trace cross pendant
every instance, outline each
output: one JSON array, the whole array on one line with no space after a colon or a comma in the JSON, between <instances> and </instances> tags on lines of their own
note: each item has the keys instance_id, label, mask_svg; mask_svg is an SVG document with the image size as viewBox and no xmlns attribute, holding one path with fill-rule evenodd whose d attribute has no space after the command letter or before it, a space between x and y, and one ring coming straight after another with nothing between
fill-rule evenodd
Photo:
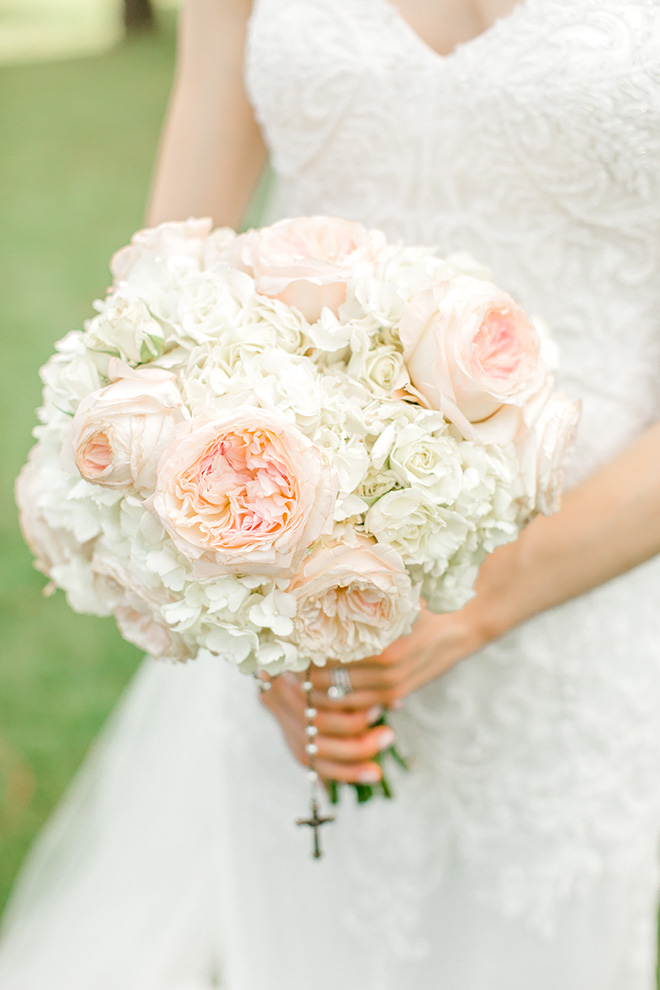
<instances>
[{"instance_id":1,"label":"cross pendant","mask_svg":"<svg viewBox=\"0 0 660 990\"><path fill-rule=\"evenodd\" d=\"M300 826L308 826L312 828L314 833L313 844L313 858L318 859L322 857L322 851L320 843L319 829L323 825L334 821L334 816L323 816L319 814L320 810L317 800L313 798L312 805L311 814L309 818L298 819L296 824Z\"/></svg>"}]
</instances>

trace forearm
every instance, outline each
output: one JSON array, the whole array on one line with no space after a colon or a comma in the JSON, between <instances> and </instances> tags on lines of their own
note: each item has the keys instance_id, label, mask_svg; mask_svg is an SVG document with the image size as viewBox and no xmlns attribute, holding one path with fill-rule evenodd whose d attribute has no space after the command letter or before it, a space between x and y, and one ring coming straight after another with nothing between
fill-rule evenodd
<instances>
[{"instance_id":1,"label":"forearm","mask_svg":"<svg viewBox=\"0 0 660 990\"><path fill-rule=\"evenodd\" d=\"M211 216L217 225L239 226L265 164L266 151L243 85L243 64L246 30L250 4L245 0L187 0L181 15L176 78L161 142L147 217L150 226L166 220L186 219L190 216Z\"/></svg>"},{"instance_id":2,"label":"forearm","mask_svg":"<svg viewBox=\"0 0 660 990\"><path fill-rule=\"evenodd\" d=\"M627 449L575 489L565 495L559 512L549 517L538 517L526 528L516 542L500 549L485 562L477 586L477 598L471 606L487 630L486 638L493 638L538 613L585 593L660 553L660 423L647 430Z\"/></svg>"}]
</instances>

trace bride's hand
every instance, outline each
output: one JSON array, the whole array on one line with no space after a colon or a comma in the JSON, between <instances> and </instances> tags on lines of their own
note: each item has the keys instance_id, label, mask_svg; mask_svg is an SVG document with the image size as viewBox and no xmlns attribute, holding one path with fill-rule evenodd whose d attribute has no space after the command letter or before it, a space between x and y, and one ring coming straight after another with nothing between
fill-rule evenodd
<instances>
[{"instance_id":1,"label":"bride's hand","mask_svg":"<svg viewBox=\"0 0 660 990\"><path fill-rule=\"evenodd\" d=\"M387 726L372 727L382 714L382 709L376 706L369 706L361 711L347 711L333 707L324 693L317 698L317 714L314 721L319 733L313 740L318 747L316 768L323 779L352 783L374 783L381 779L382 773L374 758L379 752L390 747L394 739L393 730ZM309 740L304 731L307 725L305 693L295 675L284 674L272 680L270 689L261 695L262 702L278 720L290 749L301 764L309 766L309 758L304 749Z\"/></svg>"},{"instance_id":2,"label":"bride's hand","mask_svg":"<svg viewBox=\"0 0 660 990\"><path fill-rule=\"evenodd\" d=\"M326 695L331 682L331 666L312 668L311 679L315 689L312 694L314 705L359 712L377 705L384 709L394 707L406 696L447 671L506 630L509 618L505 604L509 596L506 589L515 588L518 571L518 549L515 544L509 544L490 555L482 567L477 584L477 595L460 610L437 615L423 608L410 634L395 641L380 655L346 665L353 690L339 702L331 702Z\"/></svg>"},{"instance_id":3,"label":"bride's hand","mask_svg":"<svg viewBox=\"0 0 660 990\"><path fill-rule=\"evenodd\" d=\"M445 672L481 645L481 637L462 611L437 615L423 610L409 635L398 639L379 655L346 666L353 690L334 705L328 700L327 691L331 684L331 666L312 668L310 678L314 686L312 697L315 705L322 705L356 713L375 706L384 708L394 707L407 695Z\"/></svg>"}]
</instances>

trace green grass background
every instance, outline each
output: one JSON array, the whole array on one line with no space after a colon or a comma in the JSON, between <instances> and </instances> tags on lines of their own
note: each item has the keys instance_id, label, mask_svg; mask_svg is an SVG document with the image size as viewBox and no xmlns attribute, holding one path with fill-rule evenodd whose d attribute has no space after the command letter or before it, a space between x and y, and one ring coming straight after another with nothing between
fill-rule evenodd
<instances>
[{"instance_id":1,"label":"green grass background","mask_svg":"<svg viewBox=\"0 0 660 990\"><path fill-rule=\"evenodd\" d=\"M28 452L40 393L38 370L52 352L54 341L89 317L91 300L102 294L108 282L108 259L142 223L153 160L172 75L175 28L173 18L161 18L158 34L124 42L106 54L77 60L0 68L0 319L2 347L0 361L0 727L0 912L25 852L77 768L87 748L139 662L139 653L121 639L112 622L73 614L60 595L43 599L44 578L33 570L30 556L17 529L12 484ZM251 216L259 216L259 199Z\"/></svg>"},{"instance_id":2,"label":"green grass background","mask_svg":"<svg viewBox=\"0 0 660 990\"><path fill-rule=\"evenodd\" d=\"M73 614L61 595L42 597L43 577L35 572L17 527L12 486L30 445L40 393L38 370L52 352L54 341L89 317L91 301L103 293L109 281L108 258L142 223L152 165L173 69L174 21L168 19L157 35L124 42L105 55L76 60L0 68L0 313L2 341L0 364L0 530L0 909L5 901L20 861L140 659L138 651L121 640L112 622Z\"/></svg>"}]
</instances>

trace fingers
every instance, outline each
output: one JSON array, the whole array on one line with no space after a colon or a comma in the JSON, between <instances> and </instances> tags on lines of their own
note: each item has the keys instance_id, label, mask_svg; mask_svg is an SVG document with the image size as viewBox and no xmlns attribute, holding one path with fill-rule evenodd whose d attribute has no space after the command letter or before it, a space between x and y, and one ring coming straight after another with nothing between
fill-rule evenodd
<instances>
[{"instance_id":1,"label":"fingers","mask_svg":"<svg viewBox=\"0 0 660 990\"><path fill-rule=\"evenodd\" d=\"M323 779L354 783L374 783L381 779L382 773L374 758L383 750L391 746L394 740L394 733L389 726L370 727L382 714L381 708L371 710L353 711L332 711L319 709L314 721L318 731L312 742L318 747L315 756L316 768ZM307 720L305 713L306 702L304 692L295 681L280 677L273 680L272 689L262 695L262 702L278 720L290 749L302 765L309 766L310 758L306 750L311 738L306 734Z\"/></svg>"},{"instance_id":2,"label":"fingers","mask_svg":"<svg viewBox=\"0 0 660 990\"><path fill-rule=\"evenodd\" d=\"M322 779L353 783L373 783L381 779L382 773L380 766L372 760L378 754L392 745L394 740L394 733L388 726L380 726L359 736L347 738L317 735L318 752L316 756L316 767ZM309 759L303 746L302 762L307 766Z\"/></svg>"},{"instance_id":3,"label":"fingers","mask_svg":"<svg viewBox=\"0 0 660 990\"><path fill-rule=\"evenodd\" d=\"M383 714L383 708L377 704L371 708L352 711L341 710L333 711L326 709L318 708L315 722L320 734L332 736L355 736L361 734L381 718Z\"/></svg>"},{"instance_id":4,"label":"fingers","mask_svg":"<svg viewBox=\"0 0 660 990\"><path fill-rule=\"evenodd\" d=\"M394 731L388 726L379 726L356 736L346 737L317 735L316 740L318 748L317 760L326 760L335 763L358 763L367 762L392 745L394 741Z\"/></svg>"},{"instance_id":5,"label":"fingers","mask_svg":"<svg viewBox=\"0 0 660 990\"><path fill-rule=\"evenodd\" d=\"M334 781L341 783L354 784L358 783L367 784L377 783L382 777L382 771L379 765L373 762L365 762L361 764L344 764L327 761L317 761L317 769L320 776L324 781Z\"/></svg>"},{"instance_id":6,"label":"fingers","mask_svg":"<svg viewBox=\"0 0 660 990\"><path fill-rule=\"evenodd\" d=\"M348 665L343 668L349 676L353 691L366 688L378 690L386 690L395 684L399 675L398 670L398 665L393 663L383 664L376 664L369 661L362 661ZM340 665L330 664L324 667L314 667L310 672L310 679L314 687L318 692L325 693L333 685L332 672Z\"/></svg>"},{"instance_id":7,"label":"fingers","mask_svg":"<svg viewBox=\"0 0 660 990\"><path fill-rule=\"evenodd\" d=\"M340 701L330 701L325 692L317 691L312 691L312 702L318 708L325 706L328 711L340 707L346 713L364 711L377 708L383 710L396 708L399 702L410 691L407 687L407 681L402 681L397 687L379 690L369 689L352 691Z\"/></svg>"},{"instance_id":8,"label":"fingers","mask_svg":"<svg viewBox=\"0 0 660 990\"><path fill-rule=\"evenodd\" d=\"M382 661L382 655L376 663L372 659L349 664L345 667L350 679L352 690L341 699L335 700L328 696L328 689L332 684L332 669L339 665L331 664L322 668L313 668L309 675L313 685L312 700L315 707L330 710L356 711L370 709L374 707L393 708L414 689L424 682L424 677L419 675L424 671L425 657L420 650L394 660Z\"/></svg>"},{"instance_id":9,"label":"fingers","mask_svg":"<svg viewBox=\"0 0 660 990\"><path fill-rule=\"evenodd\" d=\"M315 758L315 766L322 779L350 783L373 783L381 779L382 773L379 765L372 758L392 744L394 735L390 727L380 727L358 737L330 737L319 735L314 738L318 748ZM309 740L304 731L304 727L294 717L287 715L281 721L286 739L296 759L305 767L310 766L310 756L306 751L306 746Z\"/></svg>"}]
</instances>

